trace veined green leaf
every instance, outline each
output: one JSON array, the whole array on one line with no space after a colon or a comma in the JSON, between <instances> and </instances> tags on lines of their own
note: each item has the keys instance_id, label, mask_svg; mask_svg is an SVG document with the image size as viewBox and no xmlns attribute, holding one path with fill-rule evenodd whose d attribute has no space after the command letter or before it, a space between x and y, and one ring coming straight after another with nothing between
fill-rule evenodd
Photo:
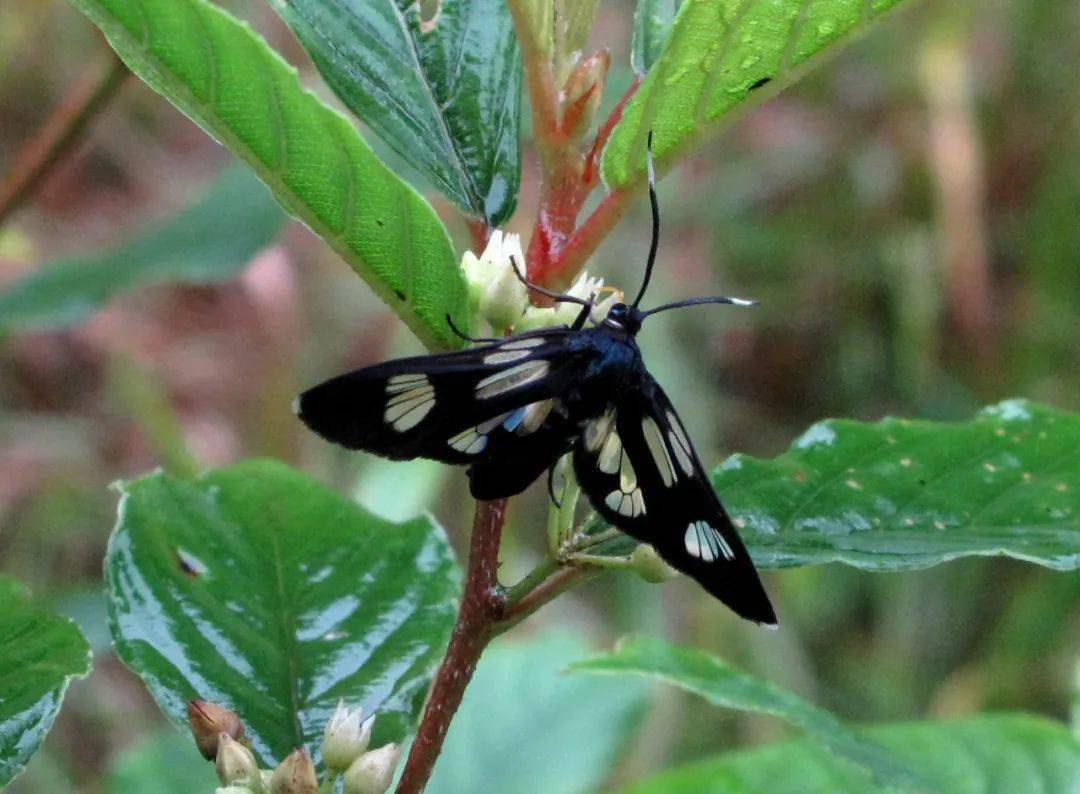
<instances>
[{"instance_id":1,"label":"veined green leaf","mask_svg":"<svg viewBox=\"0 0 1080 794\"><path fill-rule=\"evenodd\" d=\"M737 670L718 658L700 650L675 646L660 639L646 636L632 636L621 639L613 652L571 664L569 671L585 673L646 676L664 681L701 696L714 705L776 716L803 730L838 756L853 762L867 770L882 784L910 786L922 781L915 769L872 741L855 732L834 715L777 686Z\"/></svg>"},{"instance_id":2,"label":"veined green leaf","mask_svg":"<svg viewBox=\"0 0 1080 794\"><path fill-rule=\"evenodd\" d=\"M968 555L1004 555L1066 571L1080 564L1080 416L1022 400L1011 400L983 410L972 422L952 424L891 418L872 424L833 419L813 425L784 455L765 461L735 454L713 473L715 486L734 517L756 562L768 568L838 561L874 571L920 568Z\"/></svg>"},{"instance_id":3,"label":"veined green leaf","mask_svg":"<svg viewBox=\"0 0 1080 794\"><path fill-rule=\"evenodd\" d=\"M455 347L461 343L447 328L446 315L467 319L465 283L445 229L428 203L379 161L348 120L301 87L295 71L247 26L205 0L68 0L100 28L119 55L133 71L255 170L281 204L328 242L429 347Z\"/></svg>"},{"instance_id":4,"label":"veined green leaf","mask_svg":"<svg viewBox=\"0 0 1080 794\"><path fill-rule=\"evenodd\" d=\"M520 176L520 55L505 0L442 0L432 21L421 20L421 3L408 0L270 0L299 38L334 93L392 148L469 215L483 217L493 226L507 220L515 208Z\"/></svg>"},{"instance_id":5,"label":"veined green leaf","mask_svg":"<svg viewBox=\"0 0 1080 794\"><path fill-rule=\"evenodd\" d=\"M607 184L618 189L643 177L646 137L653 131L653 151L659 167L674 163L715 132L736 108L746 107L773 94L795 81L811 64L813 57L830 53L902 0L683 0L663 52L624 111L602 156L602 171Z\"/></svg>"},{"instance_id":6,"label":"veined green leaf","mask_svg":"<svg viewBox=\"0 0 1080 794\"><path fill-rule=\"evenodd\" d=\"M1080 741L1071 736L1064 726L1046 719L1020 714L975 716L947 722L915 722L868 728L864 734L917 767L932 782L929 790L949 794L1013 794L1017 792L1045 792L1055 794L1075 792L1080 775ZM619 790L621 794L761 794L886 794L897 789L876 785L857 767L845 762L810 740L799 740L728 754L662 772Z\"/></svg>"},{"instance_id":7,"label":"veined green leaf","mask_svg":"<svg viewBox=\"0 0 1080 794\"><path fill-rule=\"evenodd\" d=\"M375 742L400 741L413 724L456 614L459 573L443 531L426 517L399 524L380 519L307 477L276 462L252 461L213 471L193 483L159 472L122 484L118 522L109 543L106 565L110 626L118 655L144 680L166 715L181 724L187 700L197 698L223 704L238 712L262 764L271 765L300 745L315 751L326 721L340 699L377 715Z\"/></svg>"},{"instance_id":8,"label":"veined green leaf","mask_svg":"<svg viewBox=\"0 0 1080 794\"><path fill-rule=\"evenodd\" d=\"M89 645L73 622L41 608L28 597L19 582L0 575L0 787L4 786L22 771L49 731L58 712L71 679L85 675L90 671L91 659Z\"/></svg>"},{"instance_id":9,"label":"veined green leaf","mask_svg":"<svg viewBox=\"0 0 1080 794\"><path fill-rule=\"evenodd\" d=\"M766 461L736 453L712 472L713 483L758 567L773 568L840 562L867 570L893 571L923 568L966 556L1007 556L1063 571L1080 566L1080 416L1023 400L1010 400L982 410L970 423L948 423L890 418L874 423L830 419L811 426L784 455ZM589 550L593 554L622 557L637 544L621 535ZM595 518L584 525L590 535L603 531L605 523Z\"/></svg>"},{"instance_id":10,"label":"veined green leaf","mask_svg":"<svg viewBox=\"0 0 1080 794\"><path fill-rule=\"evenodd\" d=\"M635 11L631 51L631 67L637 74L646 74L659 58L662 52L673 22L675 11L675 0L638 0Z\"/></svg>"},{"instance_id":11,"label":"veined green leaf","mask_svg":"<svg viewBox=\"0 0 1080 794\"><path fill-rule=\"evenodd\" d=\"M286 218L263 184L244 167L225 170L205 194L167 220L157 224L116 248L42 265L0 293L0 331L27 330L66 327L82 321L114 295L137 286L167 281L208 282L226 279L236 274L257 252L272 241Z\"/></svg>"}]
</instances>

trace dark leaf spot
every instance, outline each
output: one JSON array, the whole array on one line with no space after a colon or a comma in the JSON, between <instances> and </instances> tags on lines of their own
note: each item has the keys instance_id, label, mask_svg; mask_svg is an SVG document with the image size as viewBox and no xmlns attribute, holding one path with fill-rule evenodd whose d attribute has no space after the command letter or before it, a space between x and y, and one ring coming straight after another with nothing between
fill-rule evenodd
<instances>
[{"instance_id":1,"label":"dark leaf spot","mask_svg":"<svg viewBox=\"0 0 1080 794\"><path fill-rule=\"evenodd\" d=\"M405 301L406 299L406 295L403 291L399 290L394 291L396 295L400 300Z\"/></svg>"},{"instance_id":2,"label":"dark leaf spot","mask_svg":"<svg viewBox=\"0 0 1080 794\"><path fill-rule=\"evenodd\" d=\"M761 78L750 85L748 90L751 91L755 90L769 83L772 78L768 76Z\"/></svg>"}]
</instances>

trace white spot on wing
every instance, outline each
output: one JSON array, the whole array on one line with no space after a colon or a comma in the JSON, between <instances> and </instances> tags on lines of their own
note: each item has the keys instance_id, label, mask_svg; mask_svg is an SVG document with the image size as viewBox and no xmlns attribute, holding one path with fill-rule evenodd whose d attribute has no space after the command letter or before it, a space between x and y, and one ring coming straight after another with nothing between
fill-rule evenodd
<instances>
[{"instance_id":1,"label":"white spot on wing","mask_svg":"<svg viewBox=\"0 0 1080 794\"><path fill-rule=\"evenodd\" d=\"M733 551L721 533L705 521L699 520L689 524L684 535L684 546L689 554L706 562L712 562L722 556L729 561L734 560L735 556Z\"/></svg>"},{"instance_id":2,"label":"white spot on wing","mask_svg":"<svg viewBox=\"0 0 1080 794\"><path fill-rule=\"evenodd\" d=\"M532 354L527 350L501 350L488 355L483 358L483 363L491 365L496 364L503 364L526 358Z\"/></svg>"},{"instance_id":3,"label":"white spot on wing","mask_svg":"<svg viewBox=\"0 0 1080 794\"><path fill-rule=\"evenodd\" d=\"M481 399L492 398L521 387L543 377L549 370L549 362L542 360L535 360L526 362L495 373L479 381L476 387L476 398Z\"/></svg>"},{"instance_id":4,"label":"white spot on wing","mask_svg":"<svg viewBox=\"0 0 1080 794\"><path fill-rule=\"evenodd\" d=\"M652 417L645 416L642 421L643 433L656 467L666 487L671 487L676 479L676 475L674 467L660 428Z\"/></svg>"},{"instance_id":5,"label":"white spot on wing","mask_svg":"<svg viewBox=\"0 0 1080 794\"><path fill-rule=\"evenodd\" d=\"M389 396L384 412L384 420L392 425L397 432L406 432L419 424L435 405L434 388L424 374L411 373L394 376L387 381L386 391Z\"/></svg>"},{"instance_id":6,"label":"white spot on wing","mask_svg":"<svg viewBox=\"0 0 1080 794\"><path fill-rule=\"evenodd\" d=\"M525 409L525 413L522 421L516 431L518 435L526 435L536 431L544 422L552 410L555 403L554 399L549 399L529 404Z\"/></svg>"},{"instance_id":7,"label":"white spot on wing","mask_svg":"<svg viewBox=\"0 0 1080 794\"><path fill-rule=\"evenodd\" d=\"M585 428L584 435L584 442L587 451L595 453L599 450L606 440L611 429L614 418L614 410L610 406L607 411L599 417L588 422Z\"/></svg>"},{"instance_id":8,"label":"white spot on wing","mask_svg":"<svg viewBox=\"0 0 1080 794\"><path fill-rule=\"evenodd\" d=\"M668 411L667 416L670 428L668 436L680 466L688 477L693 477L694 469L690 443L673 412Z\"/></svg>"},{"instance_id":9,"label":"white spot on wing","mask_svg":"<svg viewBox=\"0 0 1080 794\"><path fill-rule=\"evenodd\" d=\"M601 471L609 474L613 474L619 471L620 463L620 459L622 455L622 444L617 432L612 430L608 434L607 438L601 450L598 460L598 466Z\"/></svg>"},{"instance_id":10,"label":"white spot on wing","mask_svg":"<svg viewBox=\"0 0 1080 794\"><path fill-rule=\"evenodd\" d=\"M514 350L529 349L543 345L546 340L542 337L533 337L529 338L508 341L501 345L499 349L506 350Z\"/></svg>"}]
</instances>

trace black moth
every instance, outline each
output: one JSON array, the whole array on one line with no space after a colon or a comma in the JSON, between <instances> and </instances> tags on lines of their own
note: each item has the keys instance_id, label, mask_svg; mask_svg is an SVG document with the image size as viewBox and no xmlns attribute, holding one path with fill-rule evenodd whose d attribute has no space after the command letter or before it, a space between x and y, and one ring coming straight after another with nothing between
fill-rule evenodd
<instances>
[{"instance_id":1,"label":"black moth","mask_svg":"<svg viewBox=\"0 0 1080 794\"><path fill-rule=\"evenodd\" d=\"M714 296L691 299L643 311L637 308L650 279L658 245L659 215L650 156L649 189L653 220L653 237L642 286L632 304L616 303L601 324L586 328L593 302L527 285L556 299L584 304L574 323L498 339L472 340L481 344L463 351L395 360L347 373L301 394L296 413L311 429L331 442L398 460L422 457L468 466L471 494L484 501L518 494L570 451L576 476L594 508L614 526L654 548L667 563L692 578L741 617L775 626L776 616L745 547L711 485L684 428L663 390L646 370L635 338L645 317L668 309L704 303L750 303L737 299Z\"/></svg>"}]
</instances>

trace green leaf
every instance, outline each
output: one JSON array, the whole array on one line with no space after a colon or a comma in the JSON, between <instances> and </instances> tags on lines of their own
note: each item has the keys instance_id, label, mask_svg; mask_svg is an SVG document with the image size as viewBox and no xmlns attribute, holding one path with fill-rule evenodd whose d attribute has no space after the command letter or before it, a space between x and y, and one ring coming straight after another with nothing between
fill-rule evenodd
<instances>
[{"instance_id":1,"label":"green leaf","mask_svg":"<svg viewBox=\"0 0 1080 794\"><path fill-rule=\"evenodd\" d=\"M66 327L83 321L111 297L137 286L167 281L208 282L230 279L261 249L271 243L286 219L263 185L243 167L227 169L203 195L170 218L156 224L118 247L42 265L0 293L0 332Z\"/></svg>"},{"instance_id":2,"label":"green leaf","mask_svg":"<svg viewBox=\"0 0 1080 794\"><path fill-rule=\"evenodd\" d=\"M72 622L40 607L28 597L20 582L0 575L0 788L21 772L50 729L72 678L85 676L92 665L89 645Z\"/></svg>"},{"instance_id":3,"label":"green leaf","mask_svg":"<svg viewBox=\"0 0 1080 794\"><path fill-rule=\"evenodd\" d=\"M776 716L807 732L834 753L867 769L883 784L911 785L921 779L913 768L899 761L882 747L858 734L829 712L819 708L788 691L735 669L718 658L699 650L674 646L660 639L644 636L631 636L621 639L613 652L573 664L569 669L573 672L649 676L672 684L701 696L714 705Z\"/></svg>"},{"instance_id":4,"label":"green leaf","mask_svg":"<svg viewBox=\"0 0 1080 794\"><path fill-rule=\"evenodd\" d=\"M583 637L563 631L550 631L522 642L499 640L485 651L448 734L428 790L432 794L452 794L477 790L477 781L483 781L483 790L505 794L531 794L535 792L583 792L600 790L604 779L644 709L645 682L591 681L559 674L568 663L590 651Z\"/></svg>"},{"instance_id":5,"label":"green leaf","mask_svg":"<svg viewBox=\"0 0 1080 794\"><path fill-rule=\"evenodd\" d=\"M188 794L214 791L218 783L213 764L208 762L200 755L189 733L172 730L164 730L133 747L123 750L111 764L105 782L104 791L109 794Z\"/></svg>"},{"instance_id":6,"label":"green leaf","mask_svg":"<svg viewBox=\"0 0 1080 794\"><path fill-rule=\"evenodd\" d=\"M646 74L660 57L672 25L675 11L674 0L638 0L635 11L631 51L631 66L635 73Z\"/></svg>"},{"instance_id":7,"label":"green leaf","mask_svg":"<svg viewBox=\"0 0 1080 794\"><path fill-rule=\"evenodd\" d=\"M301 41L330 87L351 111L378 133L385 142L467 213L487 219L489 225L498 225L510 217L516 204L520 175L519 149L521 60L505 0L442 0L432 21L421 20L421 3L404 0L270 0Z\"/></svg>"},{"instance_id":8,"label":"green leaf","mask_svg":"<svg viewBox=\"0 0 1080 794\"><path fill-rule=\"evenodd\" d=\"M719 129L735 109L744 109L793 83L821 57L832 52L858 34L901 0L683 0L664 50L622 115L603 154L602 167L605 182L616 189L638 180L644 172L645 143L650 129L653 133L653 151L660 168L678 161Z\"/></svg>"},{"instance_id":9,"label":"green leaf","mask_svg":"<svg viewBox=\"0 0 1080 794\"><path fill-rule=\"evenodd\" d=\"M1080 744L1061 724L1028 715L981 715L955 721L910 723L868 728L865 734L913 764L934 784L931 790L949 794L1014 794L1018 792L1045 792L1052 794L1074 792L1080 776ZM622 794L760 794L884 794L895 790L873 784L860 769L837 758L812 741L800 740L729 754L669 770L620 790Z\"/></svg>"},{"instance_id":10,"label":"green leaf","mask_svg":"<svg viewBox=\"0 0 1080 794\"><path fill-rule=\"evenodd\" d=\"M468 327L465 283L445 229L428 203L379 161L348 120L301 87L295 71L258 36L226 12L204 0L68 0L102 30L111 45L133 71L255 170L285 208L327 241L429 347L457 347L461 342L447 329L446 313L456 317L459 327Z\"/></svg>"},{"instance_id":11,"label":"green leaf","mask_svg":"<svg viewBox=\"0 0 1080 794\"><path fill-rule=\"evenodd\" d=\"M317 740L338 699L377 713L376 741L399 741L413 723L452 626L457 604L458 571L443 531L426 517L397 525L378 518L298 472L273 462L251 461L214 471L191 483L159 472L122 484L118 523L109 543L106 562L110 625L118 654L147 684L166 715L183 724L187 699L200 698L228 706L238 712L264 765L303 745L317 754Z\"/></svg>"},{"instance_id":12,"label":"green leaf","mask_svg":"<svg viewBox=\"0 0 1080 794\"><path fill-rule=\"evenodd\" d=\"M867 570L917 569L968 555L1004 555L1062 570L1080 567L1080 416L1023 400L1010 400L981 411L972 422L951 424L890 418L873 424L831 419L814 425L785 454L767 461L736 454L714 472L714 484L736 521L756 563L769 568L840 561Z\"/></svg>"}]
</instances>

